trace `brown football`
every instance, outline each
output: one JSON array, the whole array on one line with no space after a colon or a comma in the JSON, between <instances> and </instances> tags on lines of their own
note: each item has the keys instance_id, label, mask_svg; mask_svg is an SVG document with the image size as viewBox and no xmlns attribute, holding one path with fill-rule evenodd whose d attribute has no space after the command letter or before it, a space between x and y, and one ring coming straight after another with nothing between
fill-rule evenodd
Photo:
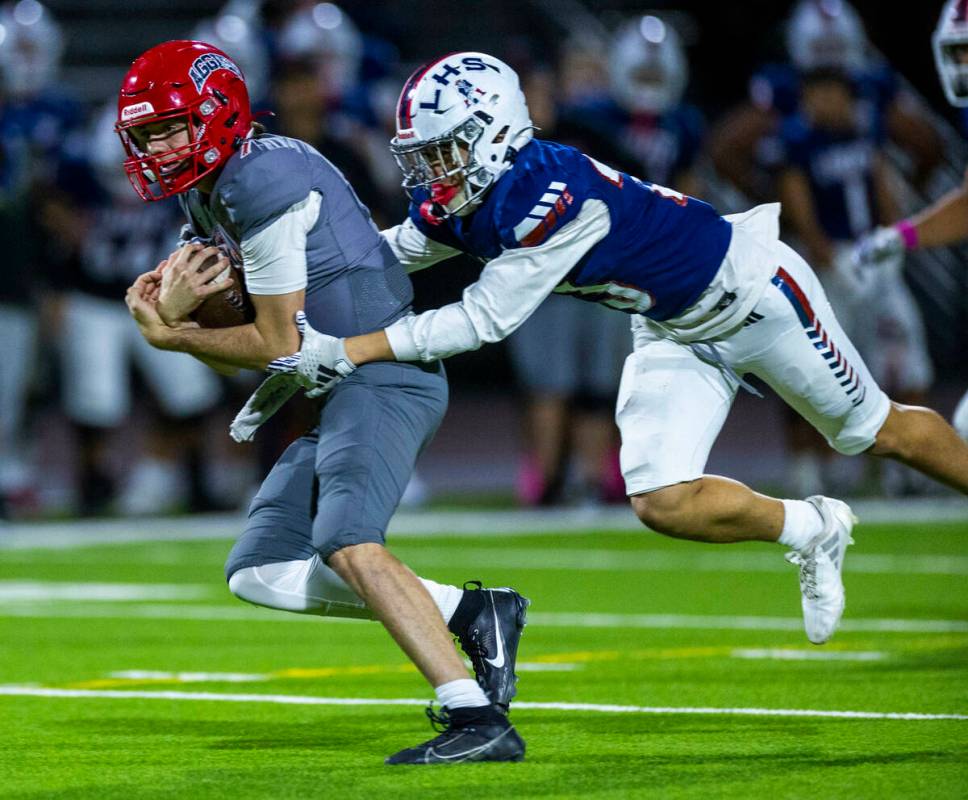
<instances>
[{"instance_id":1,"label":"brown football","mask_svg":"<svg viewBox=\"0 0 968 800\"><path fill-rule=\"evenodd\" d=\"M219 328L232 327L250 323L255 320L255 310L245 286L244 279L237 267L229 266L212 281L216 282L231 281L232 287L206 298L200 306L191 314L191 318L203 328ZM202 271L212 265L217 256L213 256L205 261L198 271Z\"/></svg>"}]
</instances>

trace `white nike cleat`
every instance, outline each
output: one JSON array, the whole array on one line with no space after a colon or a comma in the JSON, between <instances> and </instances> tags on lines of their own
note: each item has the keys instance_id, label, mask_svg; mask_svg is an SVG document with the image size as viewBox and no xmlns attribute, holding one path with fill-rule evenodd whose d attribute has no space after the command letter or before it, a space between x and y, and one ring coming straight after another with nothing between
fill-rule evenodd
<instances>
[{"instance_id":1,"label":"white nike cleat","mask_svg":"<svg viewBox=\"0 0 968 800\"><path fill-rule=\"evenodd\" d=\"M785 557L790 562L799 566L799 576L805 629L808 639L815 644L824 644L830 639L839 625L845 607L845 595L842 579L842 570L846 547L854 542L850 535L857 520L847 503L834 499L816 495L805 499L818 510L823 520L823 529L804 550L787 553Z\"/></svg>"}]
</instances>

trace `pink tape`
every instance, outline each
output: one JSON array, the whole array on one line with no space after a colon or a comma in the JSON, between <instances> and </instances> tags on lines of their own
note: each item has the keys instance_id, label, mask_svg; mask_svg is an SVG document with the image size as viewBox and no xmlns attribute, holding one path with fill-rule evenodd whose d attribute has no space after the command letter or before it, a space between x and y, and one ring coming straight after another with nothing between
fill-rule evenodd
<instances>
[{"instance_id":1,"label":"pink tape","mask_svg":"<svg viewBox=\"0 0 968 800\"><path fill-rule=\"evenodd\" d=\"M895 224L895 228L899 233L904 241L905 249L909 251L916 249L918 245L919 236L916 228L909 220L901 220Z\"/></svg>"}]
</instances>

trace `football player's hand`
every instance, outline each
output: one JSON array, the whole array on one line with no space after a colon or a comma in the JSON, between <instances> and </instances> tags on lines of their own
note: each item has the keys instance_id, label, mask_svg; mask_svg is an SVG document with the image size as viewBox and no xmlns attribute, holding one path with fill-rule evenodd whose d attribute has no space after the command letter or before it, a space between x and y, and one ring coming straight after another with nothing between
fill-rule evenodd
<instances>
[{"instance_id":1,"label":"football player's hand","mask_svg":"<svg viewBox=\"0 0 968 800\"><path fill-rule=\"evenodd\" d=\"M267 365L267 370L271 373L290 373L298 375L301 383L306 390L306 396L312 398L319 397L331 391L336 384L355 370L357 366L347 357L344 339L320 333L308 324L304 312L297 311L295 320L303 341L299 352L292 355L276 359Z\"/></svg>"},{"instance_id":2,"label":"football player's hand","mask_svg":"<svg viewBox=\"0 0 968 800\"><path fill-rule=\"evenodd\" d=\"M164 349L171 330L165 323L160 316L157 309L157 303L150 299L158 278L153 272L141 274L127 290L125 300L129 312L137 324L144 338L154 346Z\"/></svg>"},{"instance_id":3,"label":"football player's hand","mask_svg":"<svg viewBox=\"0 0 968 800\"><path fill-rule=\"evenodd\" d=\"M189 316L207 297L232 287L231 281L215 281L229 266L228 258L216 247L199 243L190 243L174 251L159 269L161 277L158 301L158 311L165 323L173 327L187 320Z\"/></svg>"},{"instance_id":4,"label":"football player's hand","mask_svg":"<svg viewBox=\"0 0 968 800\"><path fill-rule=\"evenodd\" d=\"M906 249L904 240L899 229L893 225L888 227L879 227L859 240L853 250L853 263L856 270L888 268L902 262Z\"/></svg>"}]
</instances>

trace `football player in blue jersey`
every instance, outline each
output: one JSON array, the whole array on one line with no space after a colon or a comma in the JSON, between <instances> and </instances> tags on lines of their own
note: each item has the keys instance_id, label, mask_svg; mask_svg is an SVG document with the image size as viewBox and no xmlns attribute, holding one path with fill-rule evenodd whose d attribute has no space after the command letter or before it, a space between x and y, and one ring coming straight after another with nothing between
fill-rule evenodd
<instances>
[{"instance_id":1,"label":"football player in blue jersey","mask_svg":"<svg viewBox=\"0 0 968 800\"><path fill-rule=\"evenodd\" d=\"M899 269L906 252L952 244L968 240L968 170L963 185L947 194L935 203L912 217L878 229L858 243L855 253L856 267L862 271ZM968 109L968 0L947 0L932 39L936 67L947 101L957 108ZM964 439L968 440L968 392L959 403L953 416L953 424Z\"/></svg>"},{"instance_id":2,"label":"football player in blue jersey","mask_svg":"<svg viewBox=\"0 0 968 800\"><path fill-rule=\"evenodd\" d=\"M893 189L892 170L885 156L882 132L874 120L859 114L856 85L848 73L838 68L824 68L803 74L800 110L783 121L779 137L782 167L778 181L779 196L799 249L817 271L837 318L863 357L876 381L899 401L909 405L922 405L934 377L919 309L899 270L868 273L873 279L861 285L851 264L851 244L872 228L897 218L900 208ZM829 452L799 416L791 415L792 483L797 493L810 494L821 490L826 482ZM880 472L884 492L898 494L916 489L911 481L920 477L889 461Z\"/></svg>"},{"instance_id":3,"label":"football player in blue jersey","mask_svg":"<svg viewBox=\"0 0 968 800\"><path fill-rule=\"evenodd\" d=\"M938 134L923 113L918 100L901 86L897 75L887 62L872 55L861 18L850 4L841 0L799 0L785 25L784 36L789 61L771 61L758 68L749 82L749 99L723 116L710 134L710 154L718 173L729 180L748 197L757 202L776 196L773 178L780 154L774 145L782 120L796 113L800 105L803 74L820 69L835 68L848 72L855 87L859 114L884 129L886 136L910 159L913 181L923 185L937 165L941 144Z\"/></svg>"},{"instance_id":4,"label":"football player in blue jersey","mask_svg":"<svg viewBox=\"0 0 968 800\"><path fill-rule=\"evenodd\" d=\"M708 455L746 372L760 377L825 436L832 447L845 454L868 452L898 459L963 492L968 492L968 447L935 411L892 403L876 383L835 318L814 273L802 258L778 239L778 203L724 218L702 201L611 168L569 147L533 138L528 109L515 74L504 62L480 52L461 52L439 58L418 69L405 84L397 107L398 134L391 144L412 199L409 218L383 234L398 258L412 272L464 251L487 261L478 281L465 289L461 302L401 318L382 331L347 339L323 335L306 326L300 354L277 365L293 371L317 392L337 387L361 365L380 360L431 361L502 339L516 329L551 291L566 294L631 314L634 348L625 365L615 412L622 437L621 465L633 509L644 524L666 535L709 542L770 541L792 548L788 558L799 566L805 629L812 643L826 643L838 625L845 604L841 572L855 517L844 502L820 496L779 501L726 478L702 474Z\"/></svg>"},{"instance_id":5,"label":"football player in blue jersey","mask_svg":"<svg viewBox=\"0 0 968 800\"><path fill-rule=\"evenodd\" d=\"M262 133L253 120L242 72L223 51L200 41L172 41L154 47L135 60L124 79L119 97L116 128L127 153L124 169L144 201L177 195L189 223L187 235L217 242L237 258L255 310L254 322L221 328L200 328L189 317L204 299L220 291L216 278L230 265L217 247L186 243L158 269L142 274L127 291L127 303L145 338L159 349L188 352L221 371L261 368L299 345L292 314L298 310L315 325L342 336L379 329L410 312L411 282L345 179L319 152L300 140ZM528 602L512 589L457 588L419 579L384 547L385 533L418 456L439 425L448 401L443 366L435 359L427 364L374 364L357 371L322 403L317 427L291 444L265 479L250 507L248 520L224 567L231 592L257 605L303 613L379 620L434 688L443 713L429 716L447 727L439 737L389 757L388 764L521 761L525 745L505 714L515 691L514 662ZM299 386L285 375L268 379L259 397L277 409ZM450 637L457 636L479 679L470 679ZM237 439L251 438L255 425L243 424L233 428Z\"/></svg>"}]
</instances>

